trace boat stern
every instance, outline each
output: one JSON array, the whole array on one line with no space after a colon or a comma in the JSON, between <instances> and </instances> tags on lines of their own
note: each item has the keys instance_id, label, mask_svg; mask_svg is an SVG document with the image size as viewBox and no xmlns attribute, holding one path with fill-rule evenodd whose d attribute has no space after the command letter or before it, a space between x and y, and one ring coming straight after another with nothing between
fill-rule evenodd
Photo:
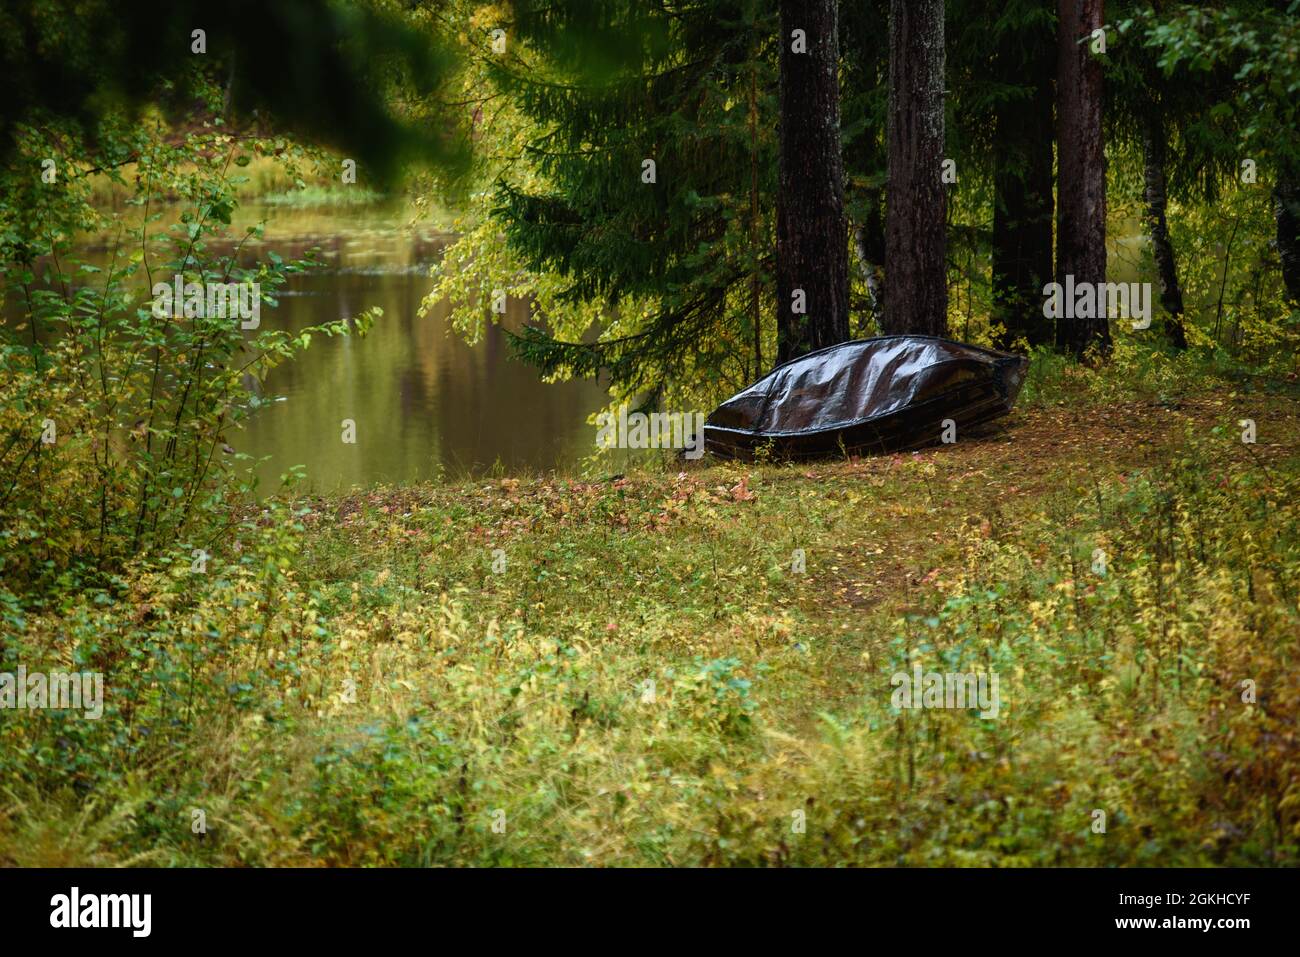
<instances>
[{"instance_id":1,"label":"boat stern","mask_svg":"<svg viewBox=\"0 0 1300 957\"><path fill-rule=\"evenodd\" d=\"M996 380L998 388L1004 400L1008 413L1014 405L1026 379L1030 361L1027 357L1011 354L1003 354L998 359L996 365Z\"/></svg>"}]
</instances>

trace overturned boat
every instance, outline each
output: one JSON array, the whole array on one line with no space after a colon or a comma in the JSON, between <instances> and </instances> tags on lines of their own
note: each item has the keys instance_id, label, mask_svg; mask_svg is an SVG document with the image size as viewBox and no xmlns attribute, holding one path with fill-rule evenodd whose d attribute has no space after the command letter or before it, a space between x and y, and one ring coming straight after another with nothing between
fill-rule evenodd
<instances>
[{"instance_id":1,"label":"overturned boat","mask_svg":"<svg viewBox=\"0 0 1300 957\"><path fill-rule=\"evenodd\" d=\"M778 367L759 381L718 406L704 424L706 450L726 458L749 458L762 447L778 458L805 458L847 452L897 451L940 441L947 419L961 430L1010 413L1029 367L1027 358L930 336L904 335L849 341L804 355Z\"/></svg>"}]
</instances>

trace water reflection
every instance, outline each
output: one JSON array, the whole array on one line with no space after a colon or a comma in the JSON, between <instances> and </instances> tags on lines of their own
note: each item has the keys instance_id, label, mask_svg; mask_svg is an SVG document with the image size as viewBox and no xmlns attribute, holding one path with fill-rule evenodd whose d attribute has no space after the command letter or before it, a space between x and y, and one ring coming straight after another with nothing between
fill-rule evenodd
<instances>
[{"instance_id":1,"label":"water reflection","mask_svg":"<svg viewBox=\"0 0 1300 957\"><path fill-rule=\"evenodd\" d=\"M237 451L270 458L257 469L265 491L274 490L280 474L293 465L306 465L310 488L328 490L359 484L412 481L468 471L480 472L498 463L508 471L569 468L594 448L594 430L585 419L604 403L604 391L594 382L545 384L533 368L512 359L504 332L492 325L472 348L449 328L445 303L422 319L416 311L433 284L427 273L450 239L433 229L409 229L396 214L381 207L291 208L255 204L241 207L230 234L240 238L248 225L265 220L265 237L260 243L246 242L240 258L261 258L271 249L287 259L317 246L327 267L294 276L279 294L277 308L262 308L262 327L295 331L319 322L352 316L374 305L385 312L365 339L316 337L303 355L269 373L264 393L281 398L256 412L241 431L226 436ZM528 319L526 303L511 300L503 324L516 330ZM345 418L356 421L356 444L341 441Z\"/></svg>"}]
</instances>

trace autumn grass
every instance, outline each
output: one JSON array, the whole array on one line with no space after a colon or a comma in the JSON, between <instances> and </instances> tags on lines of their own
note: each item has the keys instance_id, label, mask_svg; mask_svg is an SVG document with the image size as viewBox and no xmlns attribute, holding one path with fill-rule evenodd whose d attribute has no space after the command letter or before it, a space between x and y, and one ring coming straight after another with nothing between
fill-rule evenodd
<instances>
[{"instance_id":1,"label":"autumn grass","mask_svg":"<svg viewBox=\"0 0 1300 957\"><path fill-rule=\"evenodd\" d=\"M1199 389L1148 370L1140 390L1073 369L1032 383L1021 410L992 430L922 453L800 465L713 465L600 478L499 478L272 501L235 531L202 576L191 575L188 554L130 577L118 593L25 617L20 641L29 658L90 661L108 672L109 708L102 723L5 717L0 859L12 863L527 865L1272 865L1297 863L1298 581L1297 402L1292 390ZM969 711L893 709L890 676L918 662L927 670L998 672L1003 706L996 721ZM1257 421L1257 444L1240 442L1240 418Z\"/></svg>"}]
</instances>

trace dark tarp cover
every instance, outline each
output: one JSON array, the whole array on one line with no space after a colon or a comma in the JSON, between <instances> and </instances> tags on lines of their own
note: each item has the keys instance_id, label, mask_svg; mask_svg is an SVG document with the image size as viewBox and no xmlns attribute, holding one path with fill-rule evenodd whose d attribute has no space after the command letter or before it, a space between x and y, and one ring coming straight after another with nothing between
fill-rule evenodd
<instances>
[{"instance_id":1,"label":"dark tarp cover","mask_svg":"<svg viewBox=\"0 0 1300 957\"><path fill-rule=\"evenodd\" d=\"M824 454L846 449L874 448L885 450L926 444L939 439L938 424L949 417L959 426L986 421L1009 412L1022 385L1028 361L1023 357L927 336L889 336L843 343L792 360L717 407L705 424L706 447L717 455L742 456L769 442L778 454L801 456Z\"/></svg>"}]
</instances>

